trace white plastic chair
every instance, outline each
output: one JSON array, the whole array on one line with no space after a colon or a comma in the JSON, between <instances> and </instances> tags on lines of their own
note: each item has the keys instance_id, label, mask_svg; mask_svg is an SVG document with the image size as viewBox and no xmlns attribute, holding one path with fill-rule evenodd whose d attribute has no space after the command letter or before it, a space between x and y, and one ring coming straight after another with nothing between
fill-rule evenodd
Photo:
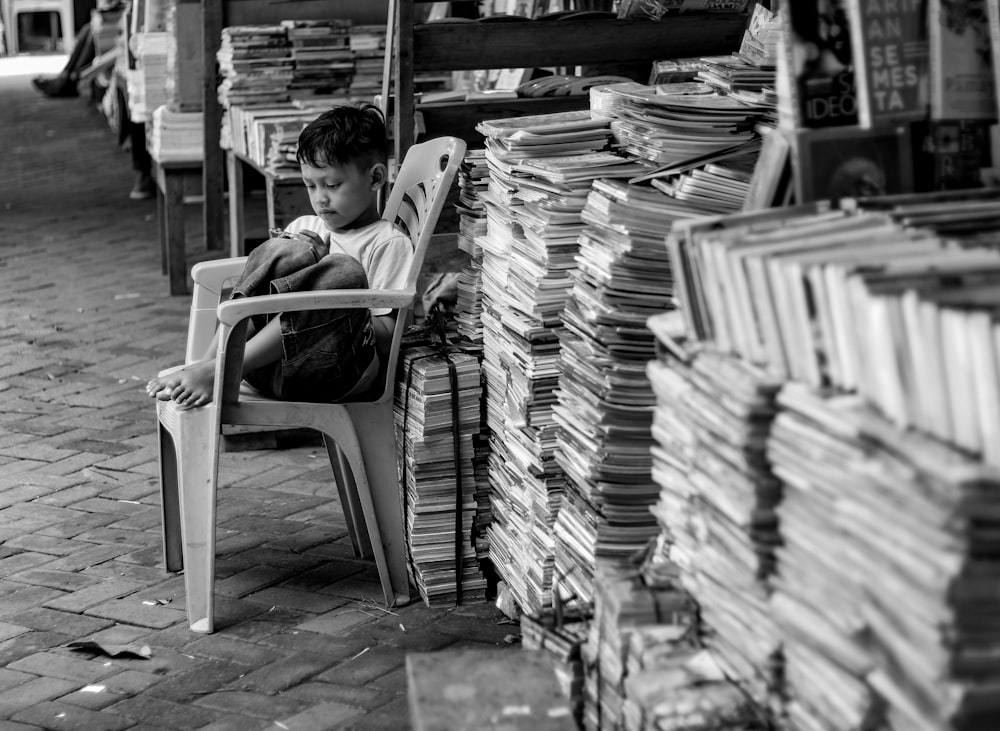
<instances>
[{"instance_id":1,"label":"white plastic chair","mask_svg":"<svg viewBox=\"0 0 1000 731\"><path fill-rule=\"evenodd\" d=\"M165 568L170 571L184 570L188 621L193 632L214 632L215 532L220 433L224 425L243 425L314 428L323 434L356 553L374 559L387 605L409 602L410 591L406 569L406 550L396 462L393 411L394 382L401 339L417 300L416 283L434 227L465 151L465 142L446 136L410 147L385 204L383 219L396 220L413 238L415 251L405 290L339 290L269 295L219 302L225 282L241 273L246 257L200 263L192 269L194 284L185 361L189 363L202 357L218 325L219 334L213 402L205 406L184 411L171 401L157 401ZM374 400L339 404L324 404L280 401L241 391L241 372L248 318L253 315L300 310L389 306L398 312L389 354L383 354L384 387Z\"/></svg>"},{"instance_id":2,"label":"white plastic chair","mask_svg":"<svg viewBox=\"0 0 1000 731\"><path fill-rule=\"evenodd\" d=\"M62 52L67 54L71 52L74 42L74 5L73 0L3 0L2 6L3 16L3 22L6 26L7 46L7 54L16 55L20 50L18 31L18 16L22 14L41 12L56 13L60 19L62 43Z\"/></svg>"}]
</instances>

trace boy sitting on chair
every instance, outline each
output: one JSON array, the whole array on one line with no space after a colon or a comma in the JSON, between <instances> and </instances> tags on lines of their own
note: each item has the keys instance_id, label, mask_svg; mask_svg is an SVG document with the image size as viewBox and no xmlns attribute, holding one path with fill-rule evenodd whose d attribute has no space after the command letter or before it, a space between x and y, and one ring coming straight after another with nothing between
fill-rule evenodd
<instances>
[{"instance_id":1,"label":"boy sitting on chair","mask_svg":"<svg viewBox=\"0 0 1000 731\"><path fill-rule=\"evenodd\" d=\"M297 158L315 215L298 217L279 237L269 239L252 251L231 296L235 298L278 293L338 289L404 289L413 253L411 241L396 225L380 218L376 198L387 178L387 138L383 114L373 104L356 107L344 106L329 110L305 127L299 136ZM286 400L334 403L365 392L375 384L380 365L375 342L388 342L395 324L390 310L347 309L294 312L250 318L243 367L244 379L264 394ZM202 359L152 379L146 386L147 394L160 400L172 400L185 409L209 404L213 396L216 344L215 339Z\"/></svg>"}]
</instances>

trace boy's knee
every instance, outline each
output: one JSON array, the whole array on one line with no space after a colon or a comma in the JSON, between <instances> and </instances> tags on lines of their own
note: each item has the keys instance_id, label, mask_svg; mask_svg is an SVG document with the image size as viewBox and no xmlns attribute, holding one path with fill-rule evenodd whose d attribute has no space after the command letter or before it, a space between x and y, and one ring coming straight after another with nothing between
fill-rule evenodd
<instances>
[{"instance_id":1,"label":"boy's knee","mask_svg":"<svg viewBox=\"0 0 1000 731\"><path fill-rule=\"evenodd\" d=\"M329 254L323 261L331 271L336 271L337 288L352 289L365 289L369 287L367 276L363 266L357 259L345 254Z\"/></svg>"}]
</instances>

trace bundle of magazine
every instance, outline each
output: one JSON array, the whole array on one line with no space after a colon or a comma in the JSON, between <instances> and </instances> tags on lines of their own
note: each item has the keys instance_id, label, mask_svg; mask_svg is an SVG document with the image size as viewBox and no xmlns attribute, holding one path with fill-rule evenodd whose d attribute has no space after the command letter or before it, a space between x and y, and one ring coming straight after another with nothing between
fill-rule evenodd
<instances>
[{"instance_id":1,"label":"bundle of magazine","mask_svg":"<svg viewBox=\"0 0 1000 731\"><path fill-rule=\"evenodd\" d=\"M671 224L670 199L652 189L628 185L625 181L601 178L593 183L581 215L585 225L579 234L569 297L561 314L562 324L558 401L554 408L558 429L556 458L568 477L567 497L556 521L556 567L565 584L581 601L590 601L597 560L623 560L657 534L657 524L648 509L658 494L651 477L650 428L654 398L645 370L646 361L654 355L654 339L645 324L649 315L672 308L672 277L662 241Z\"/></svg>"},{"instance_id":2,"label":"bundle of magazine","mask_svg":"<svg viewBox=\"0 0 1000 731\"><path fill-rule=\"evenodd\" d=\"M478 358L452 349L445 351L429 346L407 347L401 358L401 376L397 381L394 410L410 577L427 605L452 604L485 597L486 580L480 570L472 532L477 512L473 438L479 432L481 388Z\"/></svg>"},{"instance_id":3,"label":"bundle of magazine","mask_svg":"<svg viewBox=\"0 0 1000 731\"><path fill-rule=\"evenodd\" d=\"M938 729L947 728L989 729L995 726L997 681L1000 677L1000 602L995 591L1000 570L995 548L1000 471L919 432L899 430L856 395L825 396L797 383L784 386L767 452L788 496L778 508L786 544L779 552L779 570L771 603L785 642L790 716L797 727Z\"/></svg>"},{"instance_id":4,"label":"bundle of magazine","mask_svg":"<svg viewBox=\"0 0 1000 731\"><path fill-rule=\"evenodd\" d=\"M658 333L659 357L647 365L657 400L653 426L653 475L660 488L659 500L653 510L663 529L671 560L679 566L681 582L699 604L705 640L728 675L763 707L780 698L780 638L769 615L768 596L775 567L774 549L781 542L775 508L780 499L780 484L772 473L765 454L768 434L776 411L775 396L781 382L739 359L704 348L678 346L670 334L669 313L650 318L650 327Z\"/></svg>"},{"instance_id":5,"label":"bundle of magazine","mask_svg":"<svg viewBox=\"0 0 1000 731\"><path fill-rule=\"evenodd\" d=\"M477 127L486 138L485 160L490 174L487 189L477 191L486 211L486 234L474 240L482 252L482 294L483 368L487 385L487 418L492 436L490 461L491 501L494 521L489 530L490 559L524 611L533 613L551 605L553 570L552 527L566 481L554 458L556 429L552 414L557 374L559 312L569 285L568 272L576 248L575 237L582 225L579 216L589 179L556 181L554 177L572 169L571 156L585 160L607 146L610 136L607 121L591 119L589 111L484 121ZM557 173L534 165L552 162ZM628 165L630 161L616 156L615 164Z\"/></svg>"}]
</instances>

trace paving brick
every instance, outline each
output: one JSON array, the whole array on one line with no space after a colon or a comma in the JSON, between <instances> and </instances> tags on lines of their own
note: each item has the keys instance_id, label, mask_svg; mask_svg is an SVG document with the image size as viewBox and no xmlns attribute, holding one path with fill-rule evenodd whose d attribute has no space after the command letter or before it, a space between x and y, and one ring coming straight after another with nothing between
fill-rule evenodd
<instances>
[{"instance_id":1,"label":"paving brick","mask_svg":"<svg viewBox=\"0 0 1000 731\"><path fill-rule=\"evenodd\" d=\"M116 515L105 514L78 514L77 516L52 525L39 531L43 535L72 538L94 528L104 526L119 519Z\"/></svg>"},{"instance_id":2,"label":"paving brick","mask_svg":"<svg viewBox=\"0 0 1000 731\"><path fill-rule=\"evenodd\" d=\"M45 567L57 570L72 570L77 571L84 570L93 575L104 575L93 571L97 567L109 564L113 569L117 564L111 560L116 558L129 550L128 546L121 546L97 545L91 544L92 547L84 549L62 558L51 561Z\"/></svg>"},{"instance_id":3,"label":"paving brick","mask_svg":"<svg viewBox=\"0 0 1000 731\"><path fill-rule=\"evenodd\" d=\"M0 576L5 578L14 575L31 568L48 563L52 561L52 556L44 553L38 553L29 551L15 554L0 560Z\"/></svg>"},{"instance_id":4,"label":"paving brick","mask_svg":"<svg viewBox=\"0 0 1000 731\"><path fill-rule=\"evenodd\" d=\"M216 633L211 635L202 636L183 646L183 652L210 659L223 660L252 668L265 665L283 657L272 647L264 646Z\"/></svg>"},{"instance_id":5,"label":"paving brick","mask_svg":"<svg viewBox=\"0 0 1000 731\"><path fill-rule=\"evenodd\" d=\"M195 664L193 668L164 680L149 689L145 695L180 703L188 703L201 696L224 687L238 686L249 669L246 665L217 660L204 660Z\"/></svg>"},{"instance_id":6,"label":"paving brick","mask_svg":"<svg viewBox=\"0 0 1000 731\"><path fill-rule=\"evenodd\" d=\"M23 684L36 678L37 676L30 674L13 670L6 668L0 668L0 691L4 691Z\"/></svg>"},{"instance_id":7,"label":"paving brick","mask_svg":"<svg viewBox=\"0 0 1000 731\"><path fill-rule=\"evenodd\" d=\"M283 581L296 572L290 569L264 565L250 568L229 577L216 583L216 593L233 597L245 596Z\"/></svg>"},{"instance_id":8,"label":"paving brick","mask_svg":"<svg viewBox=\"0 0 1000 731\"><path fill-rule=\"evenodd\" d=\"M97 711L123 700L123 696L110 692L102 682L86 686L59 698L58 702L81 707L93 711Z\"/></svg>"},{"instance_id":9,"label":"paving brick","mask_svg":"<svg viewBox=\"0 0 1000 731\"><path fill-rule=\"evenodd\" d=\"M158 535L146 531L114 529L109 527L101 527L87 531L76 536L80 540L84 540L96 543L140 547L155 545L159 544L161 539Z\"/></svg>"},{"instance_id":10,"label":"paving brick","mask_svg":"<svg viewBox=\"0 0 1000 731\"><path fill-rule=\"evenodd\" d=\"M47 608L70 612L82 612L87 609L109 599L125 597L144 588L144 584L123 579L112 578L100 579L91 577L91 584L83 588L50 600L43 605Z\"/></svg>"},{"instance_id":11,"label":"paving brick","mask_svg":"<svg viewBox=\"0 0 1000 731\"><path fill-rule=\"evenodd\" d=\"M40 676L51 677L74 682L80 685L93 683L117 672L115 668L107 667L100 663L72 656L69 651L46 651L30 655L11 663L7 667L15 670Z\"/></svg>"},{"instance_id":12,"label":"paving brick","mask_svg":"<svg viewBox=\"0 0 1000 731\"><path fill-rule=\"evenodd\" d=\"M64 594L64 592L43 587L27 586L25 588L14 591L4 595L3 600L0 604L0 616L9 621L11 617L40 606L48 601Z\"/></svg>"},{"instance_id":13,"label":"paving brick","mask_svg":"<svg viewBox=\"0 0 1000 731\"><path fill-rule=\"evenodd\" d=\"M42 703L59 697L76 689L79 684L62 679L47 677L38 677L27 682L0 692L0 717L9 718L20 712Z\"/></svg>"},{"instance_id":14,"label":"paving brick","mask_svg":"<svg viewBox=\"0 0 1000 731\"><path fill-rule=\"evenodd\" d=\"M395 694L383 690L370 687L342 685L317 681L313 680L299 684L284 691L285 696L307 700L312 704L323 702L333 702L366 709L374 709L395 699Z\"/></svg>"},{"instance_id":15,"label":"paving brick","mask_svg":"<svg viewBox=\"0 0 1000 731\"><path fill-rule=\"evenodd\" d=\"M271 587L248 596L256 603L267 606L275 606L301 610L313 613L328 612L346 603L343 598L335 596L326 596L310 592L302 592L280 587Z\"/></svg>"},{"instance_id":16,"label":"paving brick","mask_svg":"<svg viewBox=\"0 0 1000 731\"><path fill-rule=\"evenodd\" d=\"M19 549L19 551L39 553L54 556L65 556L93 544L73 540L41 535L33 533L8 540L5 543L6 547Z\"/></svg>"},{"instance_id":17,"label":"paving brick","mask_svg":"<svg viewBox=\"0 0 1000 731\"><path fill-rule=\"evenodd\" d=\"M14 720L41 725L50 731L78 731L83 728L92 731L119 731L133 727L133 722L115 714L107 712L94 711L70 704L57 702L45 702L16 714Z\"/></svg>"},{"instance_id":18,"label":"paving brick","mask_svg":"<svg viewBox=\"0 0 1000 731\"><path fill-rule=\"evenodd\" d=\"M109 626L110 622L104 619L97 619L70 612L57 611L40 606L36 606L8 617L9 622L39 631L58 631L76 637L88 636Z\"/></svg>"},{"instance_id":19,"label":"paving brick","mask_svg":"<svg viewBox=\"0 0 1000 731\"><path fill-rule=\"evenodd\" d=\"M21 484L14 486L10 486L0 483L0 508L5 508L9 506L31 501L37 498L43 498L51 492L50 487L34 484Z\"/></svg>"},{"instance_id":20,"label":"paving brick","mask_svg":"<svg viewBox=\"0 0 1000 731\"><path fill-rule=\"evenodd\" d=\"M368 651L327 670L316 676L315 680L349 686L364 686L377 678L390 672L404 668L405 662L405 652L396 648L377 646L372 645Z\"/></svg>"},{"instance_id":21,"label":"paving brick","mask_svg":"<svg viewBox=\"0 0 1000 731\"><path fill-rule=\"evenodd\" d=\"M121 696L130 696L139 694L156 684L163 681L163 676L134 670L125 670L102 680L101 684L105 685L109 692Z\"/></svg>"},{"instance_id":22,"label":"paving brick","mask_svg":"<svg viewBox=\"0 0 1000 731\"><path fill-rule=\"evenodd\" d=\"M312 707L293 716L280 720L281 727L294 731L335 731L342 728L344 724L352 719L364 714L364 710L354 707L335 702L327 702Z\"/></svg>"},{"instance_id":23,"label":"paving brick","mask_svg":"<svg viewBox=\"0 0 1000 731\"><path fill-rule=\"evenodd\" d=\"M74 592L93 584L99 580L78 573L40 568L34 568L7 576L8 580L31 585L48 587L68 592Z\"/></svg>"},{"instance_id":24,"label":"paving brick","mask_svg":"<svg viewBox=\"0 0 1000 731\"><path fill-rule=\"evenodd\" d=\"M402 697L377 709L350 721L342 726L342 731L408 731L411 727L409 720L409 711L407 698Z\"/></svg>"},{"instance_id":25,"label":"paving brick","mask_svg":"<svg viewBox=\"0 0 1000 731\"><path fill-rule=\"evenodd\" d=\"M131 598L125 599L114 599L91 607L86 610L87 615L129 624L153 628L165 628L182 621L186 621L186 616L184 610L166 606L150 606Z\"/></svg>"},{"instance_id":26,"label":"paving brick","mask_svg":"<svg viewBox=\"0 0 1000 731\"><path fill-rule=\"evenodd\" d=\"M57 632L50 632L28 631L0 644L0 666L6 666L11 662L39 651L61 646L77 638Z\"/></svg>"},{"instance_id":27,"label":"paving brick","mask_svg":"<svg viewBox=\"0 0 1000 731\"><path fill-rule=\"evenodd\" d=\"M274 696L262 693L241 691L222 691L208 694L195 701L192 707L199 707L224 712L270 719L285 718L305 710L308 706L308 702L281 695Z\"/></svg>"},{"instance_id":28,"label":"paving brick","mask_svg":"<svg viewBox=\"0 0 1000 731\"><path fill-rule=\"evenodd\" d=\"M327 656L318 654L297 653L293 656L280 659L257 668L229 685L240 690L258 691L271 694L278 693L296 684L314 676L331 666L336 660Z\"/></svg>"},{"instance_id":29,"label":"paving brick","mask_svg":"<svg viewBox=\"0 0 1000 731\"><path fill-rule=\"evenodd\" d=\"M7 640L30 631L29 628L6 622L0 622L0 642Z\"/></svg>"}]
</instances>

